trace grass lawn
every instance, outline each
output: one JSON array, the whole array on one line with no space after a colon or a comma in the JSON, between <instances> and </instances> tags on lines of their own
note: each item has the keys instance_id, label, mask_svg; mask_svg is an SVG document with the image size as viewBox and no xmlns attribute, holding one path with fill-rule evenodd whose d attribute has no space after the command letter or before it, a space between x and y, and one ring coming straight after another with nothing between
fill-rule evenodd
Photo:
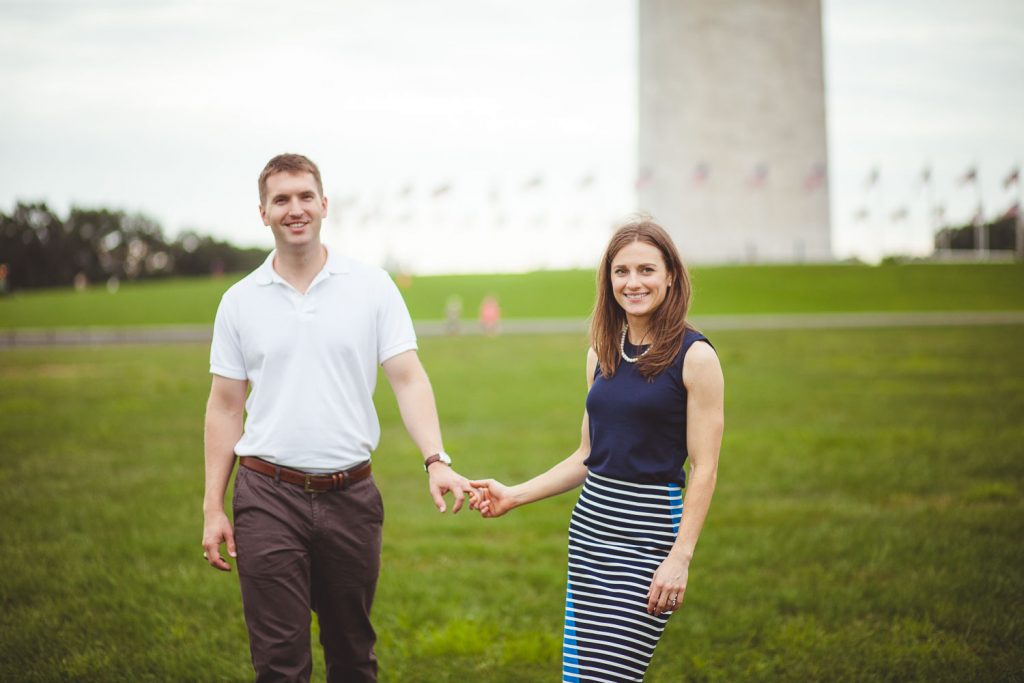
<instances>
[{"instance_id":1,"label":"grass lawn","mask_svg":"<svg viewBox=\"0 0 1024 683\"><path fill-rule=\"evenodd\" d=\"M668 625L648 681L1024 681L1024 356L1024 326L1003 327L718 333L714 336L727 375L727 431L715 500L692 568L685 606ZM236 577L210 570L201 558L202 414L209 382L204 345L4 351L0 356L0 517L0 681L246 681L252 679ZM383 381L377 395L384 431L374 468L387 505L383 574L375 610L383 683L467 681L518 683L558 680L567 522L573 495L545 501L493 521L433 511L416 454L400 425L391 392ZM539 472L575 448L583 402L585 340L572 336L424 339L420 350L439 399L448 450L463 473L514 482ZM324 680L318 653L314 680Z\"/></svg>"},{"instance_id":2,"label":"grass lawn","mask_svg":"<svg viewBox=\"0 0 1024 683\"><path fill-rule=\"evenodd\" d=\"M754 313L943 310L1021 310L1024 306L1024 263L1006 264L917 264L877 267L844 265L812 266L704 267L693 270L695 297L694 315ZM79 293L69 289L31 291L0 298L0 328L211 324L221 294L241 276L237 274L218 279L181 279L124 284L113 296L100 285ZM415 277L403 292L414 319L443 319L447 297L457 293L463 300L465 318L475 319L482 298L491 293L499 298L504 316L514 318L585 317L593 304L594 276L591 270L537 272L524 275L482 275Z\"/></svg>"}]
</instances>

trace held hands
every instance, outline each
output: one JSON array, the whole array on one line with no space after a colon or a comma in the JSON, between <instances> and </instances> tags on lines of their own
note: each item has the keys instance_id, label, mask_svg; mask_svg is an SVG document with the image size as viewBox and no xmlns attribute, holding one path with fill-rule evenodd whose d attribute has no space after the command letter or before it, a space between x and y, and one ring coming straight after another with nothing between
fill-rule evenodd
<instances>
[{"instance_id":1,"label":"held hands","mask_svg":"<svg viewBox=\"0 0 1024 683\"><path fill-rule=\"evenodd\" d=\"M468 483L472 488L470 492L470 508L479 511L483 518L493 518L501 516L516 506L514 497L511 488L494 479L473 480Z\"/></svg>"},{"instance_id":2,"label":"held hands","mask_svg":"<svg viewBox=\"0 0 1024 683\"><path fill-rule=\"evenodd\" d=\"M660 615L665 612L673 611L681 607L688 580L688 570L689 562L669 553L654 574L648 593L648 613L654 615Z\"/></svg>"}]
</instances>

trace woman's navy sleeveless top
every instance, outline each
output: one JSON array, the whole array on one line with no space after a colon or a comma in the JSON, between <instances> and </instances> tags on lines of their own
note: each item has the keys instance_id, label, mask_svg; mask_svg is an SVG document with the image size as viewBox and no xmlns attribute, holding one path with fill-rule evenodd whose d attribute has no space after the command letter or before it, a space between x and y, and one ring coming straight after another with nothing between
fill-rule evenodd
<instances>
[{"instance_id":1,"label":"woman's navy sleeveless top","mask_svg":"<svg viewBox=\"0 0 1024 683\"><path fill-rule=\"evenodd\" d=\"M687 392L682 381L682 367L685 355L695 341L708 341L704 334L687 328L681 349L671 364L649 382L638 372L635 364L621 362L614 376L609 379L602 378L599 367L586 401L589 423L591 451L584 464L594 473L635 483L675 483L685 487L684 464L688 456L686 437ZM631 357L636 357L646 348L632 346L627 339L624 350Z\"/></svg>"}]
</instances>

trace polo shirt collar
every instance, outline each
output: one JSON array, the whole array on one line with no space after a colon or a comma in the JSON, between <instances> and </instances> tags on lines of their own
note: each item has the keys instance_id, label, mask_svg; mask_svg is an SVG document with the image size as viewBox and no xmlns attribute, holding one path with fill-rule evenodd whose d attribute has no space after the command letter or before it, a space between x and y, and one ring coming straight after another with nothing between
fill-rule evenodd
<instances>
[{"instance_id":1,"label":"polo shirt collar","mask_svg":"<svg viewBox=\"0 0 1024 683\"><path fill-rule=\"evenodd\" d=\"M273 249L263 263L255 271L256 282L260 285L269 285L275 283L288 284L274 269L273 264L277 249ZM329 275L350 273L350 265L347 259L337 251L324 244L327 254L327 260L320 274L313 281L321 279L321 274L325 271Z\"/></svg>"},{"instance_id":2,"label":"polo shirt collar","mask_svg":"<svg viewBox=\"0 0 1024 683\"><path fill-rule=\"evenodd\" d=\"M276 249L271 251L268 256L255 272L255 278L258 285L269 285L276 281L283 281L273 268L273 261L276 254Z\"/></svg>"}]
</instances>

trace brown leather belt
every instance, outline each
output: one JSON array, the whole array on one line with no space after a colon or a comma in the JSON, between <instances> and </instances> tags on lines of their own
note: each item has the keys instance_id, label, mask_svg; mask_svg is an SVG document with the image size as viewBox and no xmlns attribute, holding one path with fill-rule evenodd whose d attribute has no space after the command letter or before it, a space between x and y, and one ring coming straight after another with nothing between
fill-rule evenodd
<instances>
[{"instance_id":1,"label":"brown leather belt","mask_svg":"<svg viewBox=\"0 0 1024 683\"><path fill-rule=\"evenodd\" d=\"M241 466L265 476L284 482L303 487L306 492L319 492L335 490L344 490L350 485L367 478L371 473L371 465L369 461L352 469L328 474L312 474L275 465L256 457L246 456L239 456L239 462Z\"/></svg>"}]
</instances>

